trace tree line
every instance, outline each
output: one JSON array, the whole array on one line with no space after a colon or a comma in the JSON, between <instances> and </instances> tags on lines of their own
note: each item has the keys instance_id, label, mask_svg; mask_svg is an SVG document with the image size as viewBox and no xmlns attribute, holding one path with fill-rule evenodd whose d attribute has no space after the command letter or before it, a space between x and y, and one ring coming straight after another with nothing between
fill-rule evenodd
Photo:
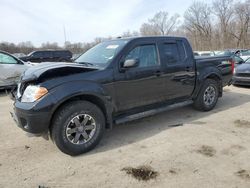
<instances>
[{"instance_id":1,"label":"tree line","mask_svg":"<svg viewBox=\"0 0 250 188\"><path fill-rule=\"evenodd\" d=\"M141 25L139 31L127 31L122 34L121 37L141 36L166 36L170 35L187 37L191 43L194 50L217 50L241 48L250 48L250 0L241 1L229 0L214 0L211 4L204 1L194 1L187 9L182 17L178 14L170 15L168 12L164 11L157 12L154 16ZM50 42L44 43L39 47L35 47L30 41L17 44L5 42L0 42L0 49L12 53L28 53L35 50L46 49L67 49L75 53L82 53L103 40L112 39L112 37L106 38L96 38L93 42L85 43L80 42L78 43L65 42L64 46L59 46L58 43L52 43Z\"/></svg>"}]
</instances>

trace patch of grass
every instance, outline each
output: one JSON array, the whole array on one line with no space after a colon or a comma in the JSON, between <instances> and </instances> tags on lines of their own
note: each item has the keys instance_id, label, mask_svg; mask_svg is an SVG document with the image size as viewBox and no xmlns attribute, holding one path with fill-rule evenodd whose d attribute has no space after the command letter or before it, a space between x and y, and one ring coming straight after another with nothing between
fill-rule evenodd
<instances>
[{"instance_id":1,"label":"patch of grass","mask_svg":"<svg viewBox=\"0 0 250 188\"><path fill-rule=\"evenodd\" d=\"M216 151L213 147L205 145L202 145L197 151L196 149L197 152L206 156L211 157L215 155L216 153Z\"/></svg>"},{"instance_id":2,"label":"patch of grass","mask_svg":"<svg viewBox=\"0 0 250 188\"><path fill-rule=\"evenodd\" d=\"M155 179L158 175L158 172L155 171L151 168L153 167L147 166L140 166L136 168L130 167L126 167L121 170L124 171L128 174L135 178L136 179L140 181L142 180L143 181L147 181L151 179Z\"/></svg>"}]
</instances>

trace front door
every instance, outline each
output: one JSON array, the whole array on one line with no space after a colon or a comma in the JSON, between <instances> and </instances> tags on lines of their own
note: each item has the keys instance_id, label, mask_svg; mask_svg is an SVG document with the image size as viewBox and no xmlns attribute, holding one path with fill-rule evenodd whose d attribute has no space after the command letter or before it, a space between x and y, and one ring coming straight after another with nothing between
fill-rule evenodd
<instances>
[{"instance_id":1,"label":"front door","mask_svg":"<svg viewBox=\"0 0 250 188\"><path fill-rule=\"evenodd\" d=\"M137 44L131 47L121 61L125 62L123 61L130 59L135 59L139 60L139 67L130 68L124 71L119 71L115 76L115 82L114 86L116 90L116 105L119 111L123 111L134 108L149 105L163 100L163 96L164 82L161 76L161 66L160 61L158 55L157 45L148 43L140 43L142 44Z\"/></svg>"}]
</instances>

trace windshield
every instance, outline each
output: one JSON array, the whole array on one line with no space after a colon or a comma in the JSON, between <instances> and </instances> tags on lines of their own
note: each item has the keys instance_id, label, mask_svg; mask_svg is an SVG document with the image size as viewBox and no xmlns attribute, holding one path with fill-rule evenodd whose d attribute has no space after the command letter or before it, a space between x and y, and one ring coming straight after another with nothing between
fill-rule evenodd
<instances>
[{"instance_id":1,"label":"windshield","mask_svg":"<svg viewBox=\"0 0 250 188\"><path fill-rule=\"evenodd\" d=\"M75 60L76 63L85 64L92 66L97 66L106 67L117 54L125 45L128 41L126 40L117 40L115 41L111 41L103 42L97 45L90 49Z\"/></svg>"}]
</instances>

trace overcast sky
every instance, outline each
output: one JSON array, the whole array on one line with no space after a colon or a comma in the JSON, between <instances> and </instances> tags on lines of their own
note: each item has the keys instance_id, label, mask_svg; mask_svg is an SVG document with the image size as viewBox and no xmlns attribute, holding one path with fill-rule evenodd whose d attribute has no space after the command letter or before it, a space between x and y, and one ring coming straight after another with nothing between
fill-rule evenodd
<instances>
[{"instance_id":1,"label":"overcast sky","mask_svg":"<svg viewBox=\"0 0 250 188\"><path fill-rule=\"evenodd\" d=\"M23 41L30 41L37 46L44 42L58 42L61 46L64 42L64 36L63 27L65 26L67 40L73 42L91 42L94 38L99 37L118 36L127 31L139 30L141 24L145 22L157 12L160 11L168 11L170 14L179 13L181 16L184 12L193 1L194 0L39 0L0 0L0 11L1 15L0 24L0 41L4 41L17 43Z\"/></svg>"}]
</instances>

